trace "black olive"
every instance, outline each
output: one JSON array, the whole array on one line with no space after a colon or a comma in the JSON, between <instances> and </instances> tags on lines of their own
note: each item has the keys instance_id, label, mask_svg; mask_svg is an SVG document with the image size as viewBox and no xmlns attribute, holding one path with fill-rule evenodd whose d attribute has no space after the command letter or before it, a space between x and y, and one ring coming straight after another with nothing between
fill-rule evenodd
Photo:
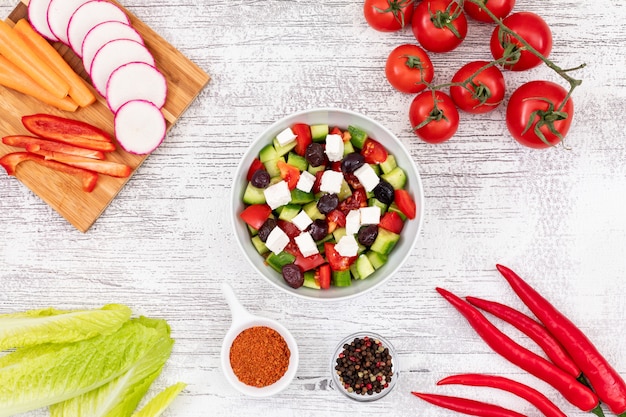
<instances>
[{"instance_id":1,"label":"black olive","mask_svg":"<svg viewBox=\"0 0 626 417\"><path fill-rule=\"evenodd\" d=\"M341 163L341 168L342 172L347 173L353 173L357 169L364 165L365 161L363 156L359 153L353 152L345 156Z\"/></svg>"},{"instance_id":2,"label":"black olive","mask_svg":"<svg viewBox=\"0 0 626 417\"><path fill-rule=\"evenodd\" d=\"M309 227L309 232L314 240L317 241L324 239L328 234L328 225L325 220L320 219L316 219Z\"/></svg>"},{"instance_id":3,"label":"black olive","mask_svg":"<svg viewBox=\"0 0 626 417\"><path fill-rule=\"evenodd\" d=\"M390 204L394 201L395 193L393 186L384 180L381 179L379 183L373 190L374 195L378 200L384 204Z\"/></svg>"},{"instance_id":4,"label":"black olive","mask_svg":"<svg viewBox=\"0 0 626 417\"><path fill-rule=\"evenodd\" d=\"M268 218L262 225L259 229L258 231L258 235L260 239L262 242L266 242L267 238L273 229L276 227L277 223L274 218Z\"/></svg>"},{"instance_id":5,"label":"black olive","mask_svg":"<svg viewBox=\"0 0 626 417\"><path fill-rule=\"evenodd\" d=\"M313 167L317 167L322 165L326 163L326 158L324 148L322 144L315 142L308 145L305 151L305 158L309 164Z\"/></svg>"},{"instance_id":6,"label":"black olive","mask_svg":"<svg viewBox=\"0 0 626 417\"><path fill-rule=\"evenodd\" d=\"M319 211L323 214L329 214L332 210L336 209L339 203L339 199L337 195L333 193L331 194L326 194L321 197L320 198L317 203L317 207Z\"/></svg>"},{"instance_id":7,"label":"black olive","mask_svg":"<svg viewBox=\"0 0 626 417\"><path fill-rule=\"evenodd\" d=\"M304 282L304 275L301 269L297 265L293 264L287 264L282 267L282 274L285 281L290 287L294 288L298 288L302 286Z\"/></svg>"},{"instance_id":8,"label":"black olive","mask_svg":"<svg viewBox=\"0 0 626 417\"><path fill-rule=\"evenodd\" d=\"M361 228L360 229L357 236L358 242L365 246L371 246L374 242L378 234L378 226L373 224L372 225L368 225Z\"/></svg>"},{"instance_id":9,"label":"black olive","mask_svg":"<svg viewBox=\"0 0 626 417\"><path fill-rule=\"evenodd\" d=\"M254 187L261 188L265 188L269 185L270 181L270 176L268 172L266 170L262 169L257 169L253 174L251 179L251 183Z\"/></svg>"}]
</instances>

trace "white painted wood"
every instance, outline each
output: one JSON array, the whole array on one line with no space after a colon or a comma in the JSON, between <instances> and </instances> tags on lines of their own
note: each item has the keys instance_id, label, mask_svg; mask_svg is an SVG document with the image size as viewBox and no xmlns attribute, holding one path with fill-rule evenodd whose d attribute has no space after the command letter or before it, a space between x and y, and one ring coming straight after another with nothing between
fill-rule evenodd
<instances>
[{"instance_id":1,"label":"white painted wood","mask_svg":"<svg viewBox=\"0 0 626 417\"><path fill-rule=\"evenodd\" d=\"M626 8L619 0L537 2L518 0L515 11L528 10L541 14L554 30L554 61L566 68L588 63L578 74L585 82L574 94L576 112L566 148L539 151L522 148L508 136L503 119L504 107L484 116L463 115L458 135L443 145L428 145L411 134L407 114L411 96L395 92L385 81L383 68L387 53L401 43L415 41L409 29L395 34L375 32L364 23L361 0L265 1L128 0L123 4L209 73L212 81L88 233L81 234L13 178L0 177L0 313L50 306L61 308L94 307L111 302L127 303L138 314L167 318L177 342L170 361L150 393L180 380L189 383L188 388L165 415L181 417L220 416L310 416L381 415L434 417L457 415L429 405L411 396L410 391L438 392L492 401L532 416L538 413L527 403L508 394L488 389L434 386L438 379L457 372L490 372L512 377L543 390L569 416L587 415L565 402L553 389L498 357L477 337L458 313L434 292L437 285L459 294L481 296L523 308L493 266L499 262L514 268L583 329L624 377L626 369L624 297L626 293L625 142L626 75L623 54ZM304 302L275 291L246 265L232 237L228 200L233 173L247 146L267 125L293 111L320 106L337 106L365 113L389 127L407 144L423 176L427 206L423 233L409 261L387 285L370 295L334 304ZM272 399L246 399L227 386L219 368L220 345L231 318L218 288L223 280L230 282L243 304L253 312L280 320L292 330L301 348L301 366L291 388ZM402 362L400 380L394 392L376 403L356 404L329 387L329 360L336 343L349 333L364 329L379 331L395 344ZM456 52L433 56L437 81L445 82L464 61L489 58L490 26L471 22L468 39ZM524 80L558 78L544 66L524 73L505 73L509 93ZM15 3L0 0L0 14L8 15ZM532 347L525 338L505 327L514 338ZM42 410L27 416L46 416Z\"/></svg>"}]
</instances>

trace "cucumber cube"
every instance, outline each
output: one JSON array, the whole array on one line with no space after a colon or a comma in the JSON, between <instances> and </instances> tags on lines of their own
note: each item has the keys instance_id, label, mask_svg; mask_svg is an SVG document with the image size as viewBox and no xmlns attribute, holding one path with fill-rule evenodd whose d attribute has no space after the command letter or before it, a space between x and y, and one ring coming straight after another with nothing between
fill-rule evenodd
<instances>
[{"instance_id":1,"label":"cucumber cube","mask_svg":"<svg viewBox=\"0 0 626 417\"><path fill-rule=\"evenodd\" d=\"M301 206L296 204L288 204L286 205L281 207L281 210L279 215L279 219L281 220L290 221L300 212L301 208Z\"/></svg>"},{"instance_id":2,"label":"cucumber cube","mask_svg":"<svg viewBox=\"0 0 626 417\"><path fill-rule=\"evenodd\" d=\"M280 169L278 168L277 161L281 161L285 162L283 157L277 157L279 158L269 160L264 162L263 164L270 177L279 177L280 175Z\"/></svg>"},{"instance_id":3,"label":"cucumber cube","mask_svg":"<svg viewBox=\"0 0 626 417\"><path fill-rule=\"evenodd\" d=\"M304 157L297 154L293 152L289 152L287 158L287 163L297 168L301 171L305 171L308 167L308 163Z\"/></svg>"},{"instance_id":4,"label":"cucumber cube","mask_svg":"<svg viewBox=\"0 0 626 417\"><path fill-rule=\"evenodd\" d=\"M296 188L291 191L291 202L294 204L304 205L305 204L314 201L315 198L313 193L308 192L308 193L303 191Z\"/></svg>"},{"instance_id":5,"label":"cucumber cube","mask_svg":"<svg viewBox=\"0 0 626 417\"><path fill-rule=\"evenodd\" d=\"M259 157L260 161L264 163L264 162L276 159L279 155L277 153L273 145L272 144L267 144L264 148L263 147L259 153Z\"/></svg>"},{"instance_id":6,"label":"cucumber cube","mask_svg":"<svg viewBox=\"0 0 626 417\"><path fill-rule=\"evenodd\" d=\"M387 261L388 257L385 255L372 251L368 251L365 255L367 256L370 262L375 269L378 269L384 265Z\"/></svg>"},{"instance_id":7,"label":"cucumber cube","mask_svg":"<svg viewBox=\"0 0 626 417\"><path fill-rule=\"evenodd\" d=\"M260 188L254 186L249 182L247 185L242 199L244 203L249 205L256 204L263 204L267 202L265 197L264 190Z\"/></svg>"},{"instance_id":8,"label":"cucumber cube","mask_svg":"<svg viewBox=\"0 0 626 417\"><path fill-rule=\"evenodd\" d=\"M278 254L270 253L266 259L267 264L269 265L278 272L282 274L282 267L295 261L295 256L283 251Z\"/></svg>"},{"instance_id":9,"label":"cucumber cube","mask_svg":"<svg viewBox=\"0 0 626 417\"><path fill-rule=\"evenodd\" d=\"M392 154L388 154L387 158L385 161L380 163L380 167L383 173L387 174L397 167L397 163L394 155Z\"/></svg>"},{"instance_id":10,"label":"cucumber cube","mask_svg":"<svg viewBox=\"0 0 626 417\"><path fill-rule=\"evenodd\" d=\"M374 242L370 248L371 250L379 253L384 255L388 255L393 249L398 241L399 241L400 235L379 227L378 230L378 234Z\"/></svg>"},{"instance_id":11,"label":"cucumber cube","mask_svg":"<svg viewBox=\"0 0 626 417\"><path fill-rule=\"evenodd\" d=\"M389 172L381 176L381 178L388 182L395 189L402 189L406 186L407 178L405 171L401 167L397 166Z\"/></svg>"},{"instance_id":12,"label":"cucumber cube","mask_svg":"<svg viewBox=\"0 0 626 417\"><path fill-rule=\"evenodd\" d=\"M321 124L317 125L311 125L310 128L313 142L321 142L325 140L329 132L329 126L325 124Z\"/></svg>"},{"instance_id":13,"label":"cucumber cube","mask_svg":"<svg viewBox=\"0 0 626 417\"><path fill-rule=\"evenodd\" d=\"M341 271L332 271L332 282L334 286L341 287L346 287L351 285L351 283L352 277L349 269Z\"/></svg>"},{"instance_id":14,"label":"cucumber cube","mask_svg":"<svg viewBox=\"0 0 626 417\"><path fill-rule=\"evenodd\" d=\"M362 149L365 141L368 137L366 132L359 128L354 126L348 126L348 131L351 136L350 140L353 146L358 149Z\"/></svg>"},{"instance_id":15,"label":"cucumber cube","mask_svg":"<svg viewBox=\"0 0 626 417\"><path fill-rule=\"evenodd\" d=\"M323 220L325 219L325 215L321 213L317 207L317 201L313 201L303 206L303 209L306 213L312 220L316 220L319 219Z\"/></svg>"},{"instance_id":16,"label":"cucumber cube","mask_svg":"<svg viewBox=\"0 0 626 417\"><path fill-rule=\"evenodd\" d=\"M308 288L317 289L319 290L320 288L319 282L315 280L315 272L311 270L309 271L304 272L304 281L303 286Z\"/></svg>"},{"instance_id":17,"label":"cucumber cube","mask_svg":"<svg viewBox=\"0 0 626 417\"><path fill-rule=\"evenodd\" d=\"M261 241L260 237L257 235L251 238L253 245L257 251L260 255L263 255L269 252L269 250L263 241Z\"/></svg>"},{"instance_id":18,"label":"cucumber cube","mask_svg":"<svg viewBox=\"0 0 626 417\"><path fill-rule=\"evenodd\" d=\"M297 143L295 140L285 145L280 145L276 138L273 141L273 146L275 149L277 156L281 157L285 155L295 147Z\"/></svg>"},{"instance_id":19,"label":"cucumber cube","mask_svg":"<svg viewBox=\"0 0 626 417\"><path fill-rule=\"evenodd\" d=\"M354 264L356 267L359 279L364 279L371 275L371 274L375 272L375 269L371 263L369 259L365 254L361 254L357 259Z\"/></svg>"}]
</instances>

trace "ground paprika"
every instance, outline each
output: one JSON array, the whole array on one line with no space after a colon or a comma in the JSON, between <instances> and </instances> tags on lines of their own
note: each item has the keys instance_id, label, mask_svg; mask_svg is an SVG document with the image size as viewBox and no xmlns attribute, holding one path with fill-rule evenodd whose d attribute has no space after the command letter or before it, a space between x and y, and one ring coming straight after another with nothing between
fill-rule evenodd
<instances>
[{"instance_id":1,"label":"ground paprika","mask_svg":"<svg viewBox=\"0 0 626 417\"><path fill-rule=\"evenodd\" d=\"M244 330L234 340L230 349L230 363L233 371L239 380L244 384L257 387L269 386L279 380L287 370L291 353L283 337L275 330L265 326L256 326Z\"/></svg>"}]
</instances>

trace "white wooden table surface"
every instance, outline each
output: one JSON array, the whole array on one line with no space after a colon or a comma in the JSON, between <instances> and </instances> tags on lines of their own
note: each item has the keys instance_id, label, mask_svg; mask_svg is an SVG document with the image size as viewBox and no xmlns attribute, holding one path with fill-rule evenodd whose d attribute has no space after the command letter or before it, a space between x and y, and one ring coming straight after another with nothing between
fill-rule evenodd
<instances>
[{"instance_id":1,"label":"white wooden table surface","mask_svg":"<svg viewBox=\"0 0 626 417\"><path fill-rule=\"evenodd\" d=\"M577 75L585 80L574 96L576 111L567 143L571 149L532 150L521 147L508 136L503 119L504 106L485 116L463 115L458 134L447 143L430 146L411 134L407 113L412 96L395 92L385 81L383 67L387 54L398 44L415 41L409 29L392 35L374 31L363 21L361 0L280 1L127 0L122 3L212 76L211 82L87 234L81 234L14 178L0 176L0 313L43 307L90 308L113 302L129 304L136 313L168 319L176 342L174 353L150 393L181 380L190 385L165 415L183 417L214 415L333 416L353 415L453 416L410 395L412 390L450 394L495 402L528 415L540 415L531 405L509 394L484 388L435 387L437 379L460 372L491 372L515 378L542 390L569 416L584 416L549 386L505 361L490 350L452 307L433 290L438 285L461 295L476 295L524 308L494 268L496 263L508 265L521 274L586 332L620 373L626 377L626 316L624 306L626 291L626 148L625 141L626 75L624 54L626 6L619 0L537 2L518 0L515 10L539 12L553 29L554 47L551 57L564 68L588 63ZM304 302L279 292L254 273L237 248L231 232L228 197L237 162L255 136L274 121L296 110L331 105L361 112L385 124L409 147L422 175L426 200L426 215L422 235L405 267L377 292L345 302L329 303ZM254 313L281 320L294 334L300 346L301 362L295 381L286 391L270 399L246 399L228 386L219 367L220 346L231 317L219 290L222 281L231 283L242 303ZM342 337L367 328L388 337L399 351L401 374L396 390L379 402L357 404L329 387L331 352ZM490 58L486 42L492 27L471 22L467 41L451 54L433 55L437 81L446 81L465 61ZM560 81L546 66L522 73L505 73L509 96L514 87L531 78ZM507 327L502 327L517 340L534 350L528 339ZM15 2L0 0L0 14L7 16ZM28 416L45 416L45 411L35 411Z\"/></svg>"}]
</instances>

